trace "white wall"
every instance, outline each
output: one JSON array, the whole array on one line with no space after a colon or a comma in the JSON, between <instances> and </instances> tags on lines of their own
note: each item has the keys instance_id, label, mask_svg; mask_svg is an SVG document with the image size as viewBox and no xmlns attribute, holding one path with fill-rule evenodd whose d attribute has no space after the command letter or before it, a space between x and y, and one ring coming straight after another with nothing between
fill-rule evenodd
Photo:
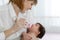
<instances>
[{"instance_id":1,"label":"white wall","mask_svg":"<svg viewBox=\"0 0 60 40\"><path fill-rule=\"evenodd\" d=\"M0 6L2 5L6 5L4 4L8 3L9 0L0 0Z\"/></svg>"},{"instance_id":2,"label":"white wall","mask_svg":"<svg viewBox=\"0 0 60 40\"><path fill-rule=\"evenodd\" d=\"M32 9L34 9L34 14L31 15L34 15L34 18L36 22L38 21L43 24L46 29L47 32L55 32L56 34L56 32L60 33L60 4L59 6L60 2L59 0L38 0L38 3L36 7ZM34 21L34 20L33 19L33 21Z\"/></svg>"}]
</instances>

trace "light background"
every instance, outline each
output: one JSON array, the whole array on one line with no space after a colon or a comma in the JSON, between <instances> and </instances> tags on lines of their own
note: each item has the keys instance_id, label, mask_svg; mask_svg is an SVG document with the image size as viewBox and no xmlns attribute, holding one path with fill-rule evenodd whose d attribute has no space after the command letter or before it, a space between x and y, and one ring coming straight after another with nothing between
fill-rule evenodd
<instances>
[{"instance_id":1,"label":"light background","mask_svg":"<svg viewBox=\"0 0 60 40\"><path fill-rule=\"evenodd\" d=\"M46 33L42 40L60 40L60 0L38 0L38 3L36 7L33 6L32 11L33 13L30 14L31 18L32 16L31 21L32 19L31 23L36 22L40 22L42 25L43 23L43 25L46 29ZM0 6L5 5L7 3L8 3L9 0L0 0Z\"/></svg>"}]
</instances>

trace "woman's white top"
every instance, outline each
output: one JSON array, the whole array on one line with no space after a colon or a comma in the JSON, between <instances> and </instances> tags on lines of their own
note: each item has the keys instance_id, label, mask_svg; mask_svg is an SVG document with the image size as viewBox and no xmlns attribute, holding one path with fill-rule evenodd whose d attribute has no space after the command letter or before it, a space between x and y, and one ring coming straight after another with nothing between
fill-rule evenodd
<instances>
[{"instance_id":1,"label":"woman's white top","mask_svg":"<svg viewBox=\"0 0 60 40\"><path fill-rule=\"evenodd\" d=\"M0 35L0 40L5 40L5 36L3 32L1 32Z\"/></svg>"},{"instance_id":2,"label":"woman's white top","mask_svg":"<svg viewBox=\"0 0 60 40\"><path fill-rule=\"evenodd\" d=\"M5 36L4 31L11 28L14 24L16 19L17 18L18 18L18 19L22 17L25 18L27 17L26 13L22 14L23 13L19 13L19 16L17 17L12 5L11 2L10 4L2 6L0 6L0 40L4 40L5 38ZM21 29L7 38L5 39L8 40L16 40L14 39L20 36L22 32L27 31L25 30L27 29L23 28Z\"/></svg>"}]
</instances>

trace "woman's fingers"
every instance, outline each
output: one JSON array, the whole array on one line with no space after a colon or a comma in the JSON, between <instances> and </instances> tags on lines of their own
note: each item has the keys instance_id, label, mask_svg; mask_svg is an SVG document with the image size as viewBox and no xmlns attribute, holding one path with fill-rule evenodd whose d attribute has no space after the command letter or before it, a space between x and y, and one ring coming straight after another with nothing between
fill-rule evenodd
<instances>
[{"instance_id":1,"label":"woman's fingers","mask_svg":"<svg viewBox=\"0 0 60 40\"><path fill-rule=\"evenodd\" d=\"M26 20L22 18L19 19L19 21L18 19L16 23L21 25L25 25L26 24Z\"/></svg>"},{"instance_id":2,"label":"woman's fingers","mask_svg":"<svg viewBox=\"0 0 60 40\"><path fill-rule=\"evenodd\" d=\"M25 19L21 18L19 21L19 23L23 24L24 25L25 25L26 21Z\"/></svg>"},{"instance_id":3,"label":"woman's fingers","mask_svg":"<svg viewBox=\"0 0 60 40\"><path fill-rule=\"evenodd\" d=\"M23 33L23 39L26 40L31 40L32 38L29 34L25 33Z\"/></svg>"}]
</instances>

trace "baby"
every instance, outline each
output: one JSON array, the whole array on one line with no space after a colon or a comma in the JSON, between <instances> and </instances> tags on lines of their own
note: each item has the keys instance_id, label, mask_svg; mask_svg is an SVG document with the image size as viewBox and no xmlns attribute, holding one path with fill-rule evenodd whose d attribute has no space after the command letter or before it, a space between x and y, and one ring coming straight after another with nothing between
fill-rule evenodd
<instances>
[{"instance_id":1,"label":"baby","mask_svg":"<svg viewBox=\"0 0 60 40\"><path fill-rule=\"evenodd\" d=\"M23 32L21 36L21 40L39 40L40 37L40 39L44 36L45 32L45 28L39 23L35 23L37 24L32 24L31 27L27 28L27 32Z\"/></svg>"}]
</instances>

